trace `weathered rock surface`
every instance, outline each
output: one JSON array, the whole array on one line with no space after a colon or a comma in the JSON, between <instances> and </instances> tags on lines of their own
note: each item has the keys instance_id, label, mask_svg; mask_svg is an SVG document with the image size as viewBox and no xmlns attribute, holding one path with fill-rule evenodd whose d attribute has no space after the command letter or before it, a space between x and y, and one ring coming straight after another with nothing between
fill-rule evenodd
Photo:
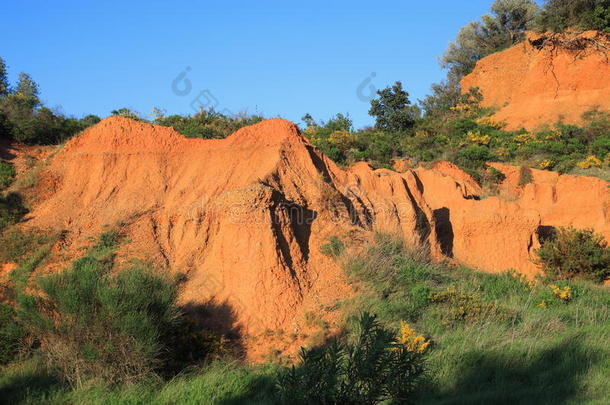
<instances>
[{"instance_id":1,"label":"weathered rock surface","mask_svg":"<svg viewBox=\"0 0 610 405\"><path fill-rule=\"evenodd\" d=\"M521 43L503 51L490 55L478 61L473 72L462 79L461 85L464 92L473 87L478 87L483 95L482 106L499 108L493 117L496 121L505 122L509 130L525 128L531 131L544 124L551 125L561 120L565 123L577 124L582 122L582 114L597 107L603 111L610 111L610 34L593 31L589 31L581 34L546 34L528 33L526 40Z\"/></svg>"},{"instance_id":2,"label":"weathered rock surface","mask_svg":"<svg viewBox=\"0 0 610 405\"><path fill-rule=\"evenodd\" d=\"M340 169L300 135L295 124L275 118L243 129L223 140L186 139L170 128L146 124L119 117L110 117L68 142L43 174L47 197L32 209L27 226L68 230L66 247L81 247L107 227L120 225L127 236L121 248L120 257L140 257L170 271L188 274L180 300L195 306L213 302L229 309L224 314L230 323L250 333L267 329L299 330L304 311L322 311L352 293L337 263L320 252L320 246L335 235L348 242L368 240L377 231L399 233L409 244L419 244L437 258L449 258L485 271L497 272L513 268L530 276L539 272L531 260L538 243L539 226L571 225L593 227L609 237L609 210L608 183L601 180L534 171L534 182L510 201L497 196L479 200L480 188L467 174L445 161L430 169L407 169L403 174L384 169L375 170L365 163L359 163L347 170ZM511 188L514 175L507 173L506 189ZM512 167L497 166L501 171L510 172Z\"/></svg>"}]
</instances>

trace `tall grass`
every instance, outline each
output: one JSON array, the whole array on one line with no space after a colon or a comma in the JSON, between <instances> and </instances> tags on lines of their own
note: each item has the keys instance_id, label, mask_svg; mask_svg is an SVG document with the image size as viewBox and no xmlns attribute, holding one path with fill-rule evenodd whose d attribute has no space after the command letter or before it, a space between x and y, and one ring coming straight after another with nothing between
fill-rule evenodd
<instances>
[{"instance_id":1,"label":"tall grass","mask_svg":"<svg viewBox=\"0 0 610 405\"><path fill-rule=\"evenodd\" d=\"M354 258L346 261L346 271L362 294L344 307L350 310L364 307L375 312L390 325L404 319L413 322L414 327L433 341L427 360L428 380L418 391L418 401L425 404L508 403L530 404L561 403L609 403L610 397L605 376L610 375L610 348L606 343L610 335L610 296L607 289L586 281L562 282L552 286L543 282L534 283L513 273L493 274L478 273L466 268L431 263L419 252L408 249L396 238L380 235L374 243ZM555 291L567 289L570 293L561 298Z\"/></svg>"}]
</instances>

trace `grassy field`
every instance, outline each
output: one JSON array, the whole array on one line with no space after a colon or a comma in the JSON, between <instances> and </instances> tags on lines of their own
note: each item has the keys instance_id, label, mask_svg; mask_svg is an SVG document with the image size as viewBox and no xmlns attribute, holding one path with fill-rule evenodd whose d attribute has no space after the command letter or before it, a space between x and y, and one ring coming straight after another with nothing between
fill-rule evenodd
<instances>
[{"instance_id":1,"label":"grassy field","mask_svg":"<svg viewBox=\"0 0 610 405\"><path fill-rule=\"evenodd\" d=\"M341 303L339 310L344 311L346 335L351 331L350 315L366 311L377 314L383 325L398 329L402 320L433 342L426 353L426 373L413 399L413 403L432 404L606 404L610 402L607 379L610 374L610 295L606 288L583 281L553 283L542 280L534 283L509 273L496 275L480 273L464 268L428 262L421 253L411 251L390 236L378 235L377 240L357 255L347 254L339 257L358 295ZM191 369L168 381L152 379L134 385L107 387L94 382L74 391L47 372L39 358L35 356L21 362L8 365L0 370L0 402L10 404L70 404L74 403L111 404L258 404L275 403L275 379L279 365L249 366L233 361L216 361L203 367Z\"/></svg>"},{"instance_id":2,"label":"grassy field","mask_svg":"<svg viewBox=\"0 0 610 405\"><path fill-rule=\"evenodd\" d=\"M419 253L410 252L390 237L379 237L377 242L358 257L347 261L346 269L362 293L354 301L345 303L346 311L359 311L365 309L378 314L389 325L404 320L433 341L428 358L428 377L419 390L416 402L430 404L491 404L506 403L533 404L610 403L610 393L607 388L607 377L610 373L610 295L607 289L587 282L556 283L540 281L535 284L508 273L497 275L480 273L464 268L426 263Z\"/></svg>"}]
</instances>

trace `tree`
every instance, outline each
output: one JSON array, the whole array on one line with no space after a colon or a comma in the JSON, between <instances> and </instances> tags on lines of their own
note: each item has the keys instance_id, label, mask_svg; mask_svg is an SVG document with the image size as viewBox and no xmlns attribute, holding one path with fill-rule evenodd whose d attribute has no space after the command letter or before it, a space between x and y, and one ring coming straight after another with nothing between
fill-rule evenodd
<instances>
[{"instance_id":1,"label":"tree","mask_svg":"<svg viewBox=\"0 0 610 405\"><path fill-rule=\"evenodd\" d=\"M9 92L9 85L7 71L6 65L3 59L0 56L0 96L4 96L8 94Z\"/></svg>"},{"instance_id":2,"label":"tree","mask_svg":"<svg viewBox=\"0 0 610 405\"><path fill-rule=\"evenodd\" d=\"M423 109L426 117L438 119L446 115L450 110L450 108L456 106L460 100L461 92L459 84L456 80L455 80L432 84L431 89L432 93L419 102Z\"/></svg>"},{"instance_id":3,"label":"tree","mask_svg":"<svg viewBox=\"0 0 610 405\"><path fill-rule=\"evenodd\" d=\"M22 97L28 101L33 107L40 105L38 85L31 77L29 74L21 72L19 75L18 82L15 92L18 96Z\"/></svg>"},{"instance_id":4,"label":"tree","mask_svg":"<svg viewBox=\"0 0 610 405\"><path fill-rule=\"evenodd\" d=\"M419 115L419 109L411 104L408 93L402 87L402 83L398 80L393 86L377 91L379 98L371 100L371 106L369 110L369 115L376 117L376 122L375 127L380 130L394 132L406 132L411 130L415 124L415 122Z\"/></svg>"},{"instance_id":5,"label":"tree","mask_svg":"<svg viewBox=\"0 0 610 405\"><path fill-rule=\"evenodd\" d=\"M547 0L540 16L539 25L542 30L551 30L557 32L562 32L569 28L573 28L585 30L592 29L603 31L610 32L610 0Z\"/></svg>"},{"instance_id":6,"label":"tree","mask_svg":"<svg viewBox=\"0 0 610 405\"><path fill-rule=\"evenodd\" d=\"M540 10L533 0L496 0L491 7L492 14L482 16L481 21L471 22L460 30L455 41L450 43L441 60L441 65L449 70L448 74L449 80L459 80L473 70L477 61L488 55L505 49L523 40L525 30L530 29L534 26L536 18Z\"/></svg>"}]
</instances>

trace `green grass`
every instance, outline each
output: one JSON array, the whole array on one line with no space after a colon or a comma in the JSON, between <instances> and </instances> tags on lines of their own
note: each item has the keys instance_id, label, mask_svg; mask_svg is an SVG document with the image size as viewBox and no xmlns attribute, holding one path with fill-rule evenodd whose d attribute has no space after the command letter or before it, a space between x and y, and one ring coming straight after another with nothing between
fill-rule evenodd
<instances>
[{"instance_id":1,"label":"green grass","mask_svg":"<svg viewBox=\"0 0 610 405\"><path fill-rule=\"evenodd\" d=\"M95 386L72 390L48 373L36 357L25 362L5 367L0 376L0 403L15 404L135 404L268 404L274 403L272 398L274 379L274 370L271 366L259 367L251 367L231 362L216 362L202 369L194 370L188 374L177 377L166 383L153 380L122 387L111 387Z\"/></svg>"},{"instance_id":2,"label":"green grass","mask_svg":"<svg viewBox=\"0 0 610 405\"><path fill-rule=\"evenodd\" d=\"M11 163L0 161L0 190L6 188L11 185L15 177L16 173L13 164Z\"/></svg>"},{"instance_id":3,"label":"green grass","mask_svg":"<svg viewBox=\"0 0 610 405\"><path fill-rule=\"evenodd\" d=\"M398 240L386 235L378 235L376 241L355 254L348 249L339 257L358 295L342 302L339 307L347 317L365 311L374 312L385 326L398 330L401 320L407 321L414 329L433 342L426 353L426 375L414 396L414 402L424 404L610 404L607 382L610 369L610 295L606 287L580 280L556 282L558 288L570 287L571 298L566 301L555 295L548 281L530 282L512 273L488 274L442 263L431 263L421 251L408 249ZM275 379L280 366L250 366L237 362L219 361L184 372L168 381L157 379L126 385L103 386L96 382L74 390L47 372L37 356L27 360L0 368L0 403L23 404L175 404L276 404ZM116 242L116 234L109 233L94 250L101 254ZM353 325L346 321L345 327L348 334Z\"/></svg>"},{"instance_id":4,"label":"green grass","mask_svg":"<svg viewBox=\"0 0 610 405\"><path fill-rule=\"evenodd\" d=\"M488 274L426 262L421 253L407 250L399 241L381 235L375 244L346 263L346 270L361 293L357 298L344 303L346 311L370 310L377 313L387 324L397 326L400 320L406 320L419 332L434 341L428 353L428 378L418 393L418 402L428 404L470 404L509 403L530 404L608 403L607 377L610 373L610 298L607 288L583 281L556 283L560 287L570 286L573 297L567 302L556 297L548 284L542 282L532 285L525 280L512 274ZM448 290L469 298L451 301L436 301L434 295Z\"/></svg>"}]
</instances>

